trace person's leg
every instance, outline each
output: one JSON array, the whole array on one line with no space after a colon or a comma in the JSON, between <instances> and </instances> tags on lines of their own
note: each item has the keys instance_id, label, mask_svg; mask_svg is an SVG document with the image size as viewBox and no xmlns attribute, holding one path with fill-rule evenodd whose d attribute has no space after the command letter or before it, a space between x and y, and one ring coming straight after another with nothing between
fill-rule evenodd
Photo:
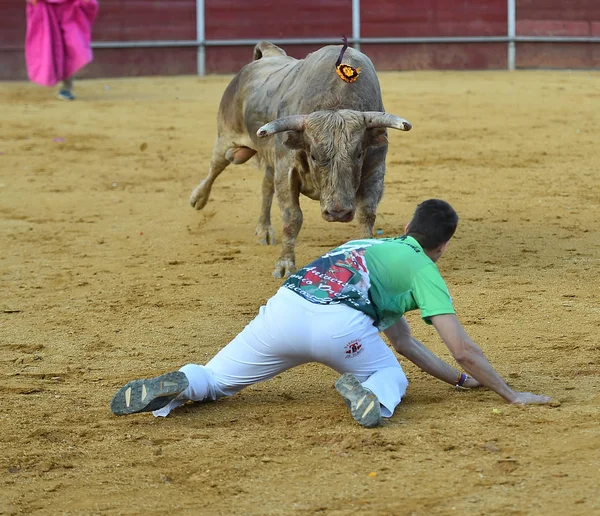
<instances>
[{"instance_id":1,"label":"person's leg","mask_svg":"<svg viewBox=\"0 0 600 516\"><path fill-rule=\"evenodd\" d=\"M62 100L75 100L75 97L73 93L73 76L63 80L58 94L58 98Z\"/></svg>"},{"instance_id":2,"label":"person's leg","mask_svg":"<svg viewBox=\"0 0 600 516\"><path fill-rule=\"evenodd\" d=\"M345 400L353 418L361 425L369 428L379 426L382 417L391 417L395 408L400 402L405 393L408 382L402 368L390 367L378 370L361 383L357 376L349 372L345 373L337 380L335 385L336 389Z\"/></svg>"},{"instance_id":3,"label":"person's leg","mask_svg":"<svg viewBox=\"0 0 600 516\"><path fill-rule=\"evenodd\" d=\"M362 313L349 307L342 306L334 313L321 312L314 322L314 331L319 333L320 337L317 346L318 361L345 375L336 382L336 387L350 406L354 418L364 426L371 426L378 410L381 417L392 417L395 407L399 404L407 389L408 381L404 372L396 357L380 336L371 319ZM368 410L364 421L357 417L370 405L371 392L381 405L374 412Z\"/></svg>"},{"instance_id":4,"label":"person's leg","mask_svg":"<svg viewBox=\"0 0 600 516\"><path fill-rule=\"evenodd\" d=\"M112 399L110 404L111 410L115 415L124 415L158 410L176 399L189 385L186 375L182 372L170 372L154 378L130 381L117 392Z\"/></svg>"},{"instance_id":5,"label":"person's leg","mask_svg":"<svg viewBox=\"0 0 600 516\"><path fill-rule=\"evenodd\" d=\"M60 71L60 77L63 81L58 96L61 100L76 100L73 91L73 78L78 71L92 61L93 53L91 46L91 33L98 9L96 0L87 0L83 2L62 2L54 4L56 16L60 25L61 37L62 57Z\"/></svg>"},{"instance_id":6,"label":"person's leg","mask_svg":"<svg viewBox=\"0 0 600 516\"><path fill-rule=\"evenodd\" d=\"M212 401L225 396L232 396L247 386L270 379L280 373L305 361L302 357L286 352L284 340L273 339L273 327L266 322L263 307L257 317L232 341L218 352L206 365L190 364L183 366L180 370L187 378L188 386L165 407L154 411L155 416L165 417L175 408L190 400L195 402Z\"/></svg>"},{"instance_id":7,"label":"person's leg","mask_svg":"<svg viewBox=\"0 0 600 516\"><path fill-rule=\"evenodd\" d=\"M406 392L408 385L408 380L404 372L401 367L392 366L380 369L375 372L362 382L363 387L367 388L376 395L381 404L382 417L391 417L396 407L400 403Z\"/></svg>"},{"instance_id":8,"label":"person's leg","mask_svg":"<svg viewBox=\"0 0 600 516\"><path fill-rule=\"evenodd\" d=\"M205 365L189 364L182 367L175 375L183 375L186 380L179 383L179 390L175 392L161 390L158 386L163 375L151 380L137 380L128 384L119 390L113 399L111 406L124 406L126 394L132 383L136 385L135 393L141 392L143 385L146 393L151 392L161 398L156 401L148 400L148 395L141 401L124 411L113 413L120 415L152 410L155 416L167 416L173 409L189 400L198 402L233 395L247 386L267 380L292 367L308 361L306 330L310 323L303 315L301 308L295 309L289 305L290 300L284 298L278 293L261 308L257 317L246 326L236 337Z\"/></svg>"}]
</instances>

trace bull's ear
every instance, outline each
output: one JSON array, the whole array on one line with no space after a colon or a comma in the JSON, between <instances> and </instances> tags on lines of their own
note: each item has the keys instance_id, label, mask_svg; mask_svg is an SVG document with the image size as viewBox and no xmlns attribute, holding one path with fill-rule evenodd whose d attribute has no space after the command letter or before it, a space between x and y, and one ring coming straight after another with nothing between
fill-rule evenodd
<instances>
[{"instance_id":1,"label":"bull's ear","mask_svg":"<svg viewBox=\"0 0 600 516\"><path fill-rule=\"evenodd\" d=\"M385 128L375 128L367 130L367 147L380 147L388 144L387 132Z\"/></svg>"},{"instance_id":2,"label":"bull's ear","mask_svg":"<svg viewBox=\"0 0 600 516\"><path fill-rule=\"evenodd\" d=\"M306 143L304 137L304 133L301 131L287 131L283 141L284 145L290 149L298 150L302 150L306 148Z\"/></svg>"}]
</instances>

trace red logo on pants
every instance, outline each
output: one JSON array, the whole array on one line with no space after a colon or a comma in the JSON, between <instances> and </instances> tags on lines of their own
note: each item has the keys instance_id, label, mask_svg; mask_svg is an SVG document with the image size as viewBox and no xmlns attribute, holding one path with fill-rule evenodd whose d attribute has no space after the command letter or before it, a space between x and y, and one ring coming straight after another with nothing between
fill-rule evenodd
<instances>
[{"instance_id":1,"label":"red logo on pants","mask_svg":"<svg viewBox=\"0 0 600 516\"><path fill-rule=\"evenodd\" d=\"M345 358L351 358L361 353L363 349L362 344L360 344L358 340L354 340L356 341L352 341L345 346Z\"/></svg>"}]
</instances>

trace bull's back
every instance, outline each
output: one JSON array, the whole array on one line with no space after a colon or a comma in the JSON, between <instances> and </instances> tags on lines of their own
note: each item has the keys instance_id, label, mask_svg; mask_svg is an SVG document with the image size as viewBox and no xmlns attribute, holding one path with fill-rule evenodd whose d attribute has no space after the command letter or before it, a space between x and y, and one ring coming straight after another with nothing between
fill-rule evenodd
<instances>
[{"instance_id":1,"label":"bull's back","mask_svg":"<svg viewBox=\"0 0 600 516\"><path fill-rule=\"evenodd\" d=\"M336 74L335 65L342 46L326 46L308 55L305 59L299 60L286 55L280 48L264 41L255 48L253 61L244 66L232 80L224 92L219 110L219 132L247 133L259 149L262 143L255 136L256 130L263 125L281 116L309 113L320 110L352 109L359 111L384 111L379 82L373 64L367 56L351 48L346 49L342 62L361 69L359 77L354 83L346 83Z\"/></svg>"},{"instance_id":2,"label":"bull's back","mask_svg":"<svg viewBox=\"0 0 600 516\"><path fill-rule=\"evenodd\" d=\"M219 131L233 131L238 133L249 132L251 136L261 126L276 117L279 90L282 83L289 70L299 63L297 59L271 51L271 52L258 58L255 50L254 60L243 67L234 77L227 87L222 97L219 109Z\"/></svg>"},{"instance_id":3,"label":"bull's back","mask_svg":"<svg viewBox=\"0 0 600 516\"><path fill-rule=\"evenodd\" d=\"M359 111L384 111L381 92L378 78L374 67L370 59L364 54L351 48L347 49L343 57L342 62L360 70L359 76L355 82L349 83L342 80L336 73L336 62L342 48L341 46L326 46L310 54L298 64L298 70L293 82L282 96L278 116L294 114L304 114L320 110L352 109Z\"/></svg>"}]
</instances>

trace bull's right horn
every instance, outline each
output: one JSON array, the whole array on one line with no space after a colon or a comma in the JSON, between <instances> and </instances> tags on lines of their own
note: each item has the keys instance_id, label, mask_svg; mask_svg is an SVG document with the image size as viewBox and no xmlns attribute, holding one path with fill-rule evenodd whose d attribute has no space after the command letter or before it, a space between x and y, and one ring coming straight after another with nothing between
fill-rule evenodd
<instances>
[{"instance_id":1,"label":"bull's right horn","mask_svg":"<svg viewBox=\"0 0 600 516\"><path fill-rule=\"evenodd\" d=\"M305 127L305 115L293 115L291 116L281 117L264 125L258 129L257 136L261 138L285 131L304 131Z\"/></svg>"},{"instance_id":2,"label":"bull's right horn","mask_svg":"<svg viewBox=\"0 0 600 516\"><path fill-rule=\"evenodd\" d=\"M400 117L388 113L380 112L365 112L363 113L367 129L368 128L386 127L406 131L410 131L412 127L411 123Z\"/></svg>"}]
</instances>

